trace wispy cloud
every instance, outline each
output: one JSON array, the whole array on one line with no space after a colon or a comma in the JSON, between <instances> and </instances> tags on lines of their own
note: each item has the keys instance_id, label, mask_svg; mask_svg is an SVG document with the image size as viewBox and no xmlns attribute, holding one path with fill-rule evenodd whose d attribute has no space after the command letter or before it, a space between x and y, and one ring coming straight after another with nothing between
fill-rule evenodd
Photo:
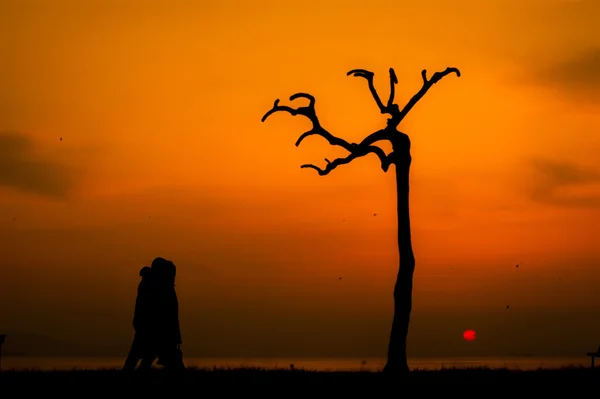
<instances>
[{"instance_id":1,"label":"wispy cloud","mask_svg":"<svg viewBox=\"0 0 600 399\"><path fill-rule=\"evenodd\" d=\"M560 61L552 65L541 67L531 75L534 83L555 87L569 95L574 95L582 99L600 102L600 47L595 47Z\"/></svg>"},{"instance_id":2,"label":"wispy cloud","mask_svg":"<svg viewBox=\"0 0 600 399\"><path fill-rule=\"evenodd\" d=\"M73 186L73 171L65 165L54 161L42 159L35 153L36 148L34 143L26 136L18 132L0 132L0 186L9 187L23 192L56 198L64 198L69 192Z\"/></svg>"},{"instance_id":3,"label":"wispy cloud","mask_svg":"<svg viewBox=\"0 0 600 399\"><path fill-rule=\"evenodd\" d=\"M582 167L570 162L545 159L534 159L531 164L534 172L534 178L530 193L533 200L538 202L560 206L589 207L600 207L600 170L596 170Z\"/></svg>"}]
</instances>

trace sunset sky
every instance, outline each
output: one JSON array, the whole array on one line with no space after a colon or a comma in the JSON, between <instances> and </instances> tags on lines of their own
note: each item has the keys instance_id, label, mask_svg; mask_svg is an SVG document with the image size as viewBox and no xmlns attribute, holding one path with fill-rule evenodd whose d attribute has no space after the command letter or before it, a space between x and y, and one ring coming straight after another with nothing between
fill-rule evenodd
<instances>
[{"instance_id":1,"label":"sunset sky","mask_svg":"<svg viewBox=\"0 0 600 399\"><path fill-rule=\"evenodd\" d=\"M441 71L449 66L459 68L463 76L448 75L431 89L398 128L412 137L411 214L416 265L409 356L534 354L539 355L584 354L600 345L600 2L593 0L340 1L194 0L4 0L0 8L0 331L40 334L74 344L82 352L125 356L134 333L131 324L140 268L161 255L177 264L177 287L185 355L206 356L385 356L392 315L392 294L397 268L394 166L385 174L375 156L362 157L324 177L299 165L347 155L316 135L296 147L294 143L311 125L305 118L277 112L263 124L260 119L278 97L287 106L290 94L307 91L316 97L316 111L325 129L354 143L386 125L363 79L345 76L350 69L363 68L375 72L375 84L384 100L389 94L388 68L393 67L397 74L396 103L402 107L421 86L420 70ZM477 330L477 340L467 343L461 336L465 329Z\"/></svg>"}]
</instances>

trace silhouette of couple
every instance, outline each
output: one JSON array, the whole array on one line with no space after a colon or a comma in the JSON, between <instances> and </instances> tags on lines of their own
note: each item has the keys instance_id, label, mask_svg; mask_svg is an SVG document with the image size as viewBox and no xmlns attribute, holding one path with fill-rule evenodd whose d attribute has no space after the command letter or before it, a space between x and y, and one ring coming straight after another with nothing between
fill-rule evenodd
<instances>
[{"instance_id":1,"label":"silhouette of couple","mask_svg":"<svg viewBox=\"0 0 600 399\"><path fill-rule=\"evenodd\" d=\"M140 270L141 282L139 283L133 322L135 334L131 348L124 365L124 370L134 370L140 361L139 369L149 369L155 360L166 369L184 369L180 344L182 343L178 316L178 302L175 287L176 266L170 261L159 257L152 262L151 267L145 266Z\"/></svg>"}]
</instances>

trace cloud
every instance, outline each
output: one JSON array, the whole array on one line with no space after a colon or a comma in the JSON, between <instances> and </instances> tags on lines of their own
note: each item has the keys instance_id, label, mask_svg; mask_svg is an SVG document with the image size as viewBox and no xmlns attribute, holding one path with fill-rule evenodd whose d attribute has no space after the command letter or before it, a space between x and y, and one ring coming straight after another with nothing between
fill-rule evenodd
<instances>
[{"instance_id":1,"label":"cloud","mask_svg":"<svg viewBox=\"0 0 600 399\"><path fill-rule=\"evenodd\" d=\"M534 174L533 184L530 192L532 199L538 202L560 206L589 207L600 207L600 171L579 166L569 162L544 159L536 159L531 163Z\"/></svg>"},{"instance_id":2,"label":"cloud","mask_svg":"<svg viewBox=\"0 0 600 399\"><path fill-rule=\"evenodd\" d=\"M600 102L600 47L589 49L574 56L556 63L549 67L542 67L535 73L533 78L536 83L545 85L555 87L566 93L590 100Z\"/></svg>"},{"instance_id":3,"label":"cloud","mask_svg":"<svg viewBox=\"0 0 600 399\"><path fill-rule=\"evenodd\" d=\"M0 132L0 186L9 187L27 193L35 194L53 198L64 198L73 186L73 171L65 165L53 161L41 159L35 154L36 146L24 135L17 132Z\"/></svg>"}]
</instances>

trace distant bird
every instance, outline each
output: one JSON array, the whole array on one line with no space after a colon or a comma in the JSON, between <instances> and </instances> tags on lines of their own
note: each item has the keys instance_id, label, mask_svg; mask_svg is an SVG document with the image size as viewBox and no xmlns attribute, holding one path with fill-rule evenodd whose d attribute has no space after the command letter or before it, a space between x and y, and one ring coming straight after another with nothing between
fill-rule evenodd
<instances>
[{"instance_id":1,"label":"distant bird","mask_svg":"<svg viewBox=\"0 0 600 399\"><path fill-rule=\"evenodd\" d=\"M507 304L506 309L509 309L509 305L508 306Z\"/></svg>"},{"instance_id":2,"label":"distant bird","mask_svg":"<svg viewBox=\"0 0 600 399\"><path fill-rule=\"evenodd\" d=\"M377 216L376 212L374 215L375 216Z\"/></svg>"},{"instance_id":3,"label":"distant bird","mask_svg":"<svg viewBox=\"0 0 600 399\"><path fill-rule=\"evenodd\" d=\"M62 137L60 137L60 141L62 141Z\"/></svg>"},{"instance_id":4,"label":"distant bird","mask_svg":"<svg viewBox=\"0 0 600 399\"><path fill-rule=\"evenodd\" d=\"M520 266L517 264L516 267L517 268Z\"/></svg>"},{"instance_id":5,"label":"distant bird","mask_svg":"<svg viewBox=\"0 0 600 399\"><path fill-rule=\"evenodd\" d=\"M339 277L338 280L342 280L342 277Z\"/></svg>"}]
</instances>

